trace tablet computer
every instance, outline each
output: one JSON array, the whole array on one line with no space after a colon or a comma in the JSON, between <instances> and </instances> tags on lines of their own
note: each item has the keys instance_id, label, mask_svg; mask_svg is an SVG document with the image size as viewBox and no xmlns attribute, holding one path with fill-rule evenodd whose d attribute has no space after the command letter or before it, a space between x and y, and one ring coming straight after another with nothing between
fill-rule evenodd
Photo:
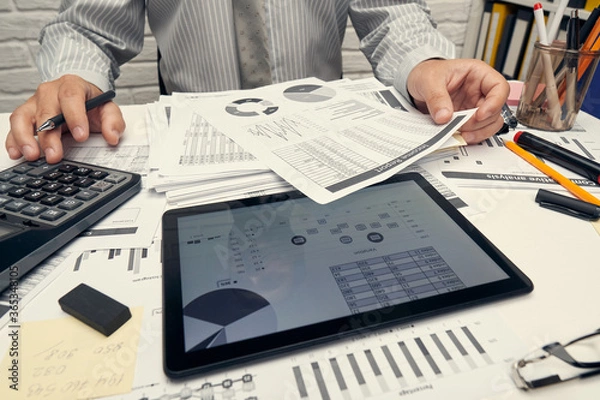
<instances>
[{"instance_id":1,"label":"tablet computer","mask_svg":"<svg viewBox=\"0 0 600 400\"><path fill-rule=\"evenodd\" d=\"M329 204L321 205L297 192L170 210L163 214L164 370L169 377L179 377L275 354L366 330L370 330L531 291L534 286L522 272L418 173L397 174L385 182L361 190Z\"/></svg>"}]
</instances>

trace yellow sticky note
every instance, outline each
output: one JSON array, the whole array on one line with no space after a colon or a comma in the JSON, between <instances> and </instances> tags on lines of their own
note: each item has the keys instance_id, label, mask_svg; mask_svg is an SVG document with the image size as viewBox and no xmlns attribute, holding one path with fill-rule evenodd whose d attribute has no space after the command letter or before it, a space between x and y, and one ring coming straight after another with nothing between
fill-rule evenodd
<instances>
[{"instance_id":1,"label":"yellow sticky note","mask_svg":"<svg viewBox=\"0 0 600 400\"><path fill-rule=\"evenodd\" d=\"M10 346L2 363L2 371L9 371L13 379L0 386L0 398L5 399L52 400L85 399L126 393L131 391L135 369L142 317L142 308L136 308L132 310L132 318L111 335L107 337L72 317L43 321L25 322L20 327L13 329L17 351L9 351L16 346Z\"/></svg>"}]
</instances>

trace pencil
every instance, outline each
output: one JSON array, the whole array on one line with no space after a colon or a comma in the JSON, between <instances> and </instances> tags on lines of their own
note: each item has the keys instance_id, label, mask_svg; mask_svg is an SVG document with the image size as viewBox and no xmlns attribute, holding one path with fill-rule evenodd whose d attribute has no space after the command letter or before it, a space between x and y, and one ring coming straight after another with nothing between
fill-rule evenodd
<instances>
[{"instance_id":1,"label":"pencil","mask_svg":"<svg viewBox=\"0 0 600 400\"><path fill-rule=\"evenodd\" d=\"M585 52L589 51L594 52L600 50L600 18L594 26L590 34L586 39L584 43L581 48L581 52ZM585 57L582 61L578 71L578 79L581 79L584 73L585 73L592 61L592 57Z\"/></svg>"},{"instance_id":2,"label":"pencil","mask_svg":"<svg viewBox=\"0 0 600 400\"><path fill-rule=\"evenodd\" d=\"M600 200L595 197L591 194L571 181L560 173L538 159L532 154L525 150L514 142L509 141L505 143L506 147L517 155L542 172L554 180L579 199L600 206Z\"/></svg>"}]
</instances>

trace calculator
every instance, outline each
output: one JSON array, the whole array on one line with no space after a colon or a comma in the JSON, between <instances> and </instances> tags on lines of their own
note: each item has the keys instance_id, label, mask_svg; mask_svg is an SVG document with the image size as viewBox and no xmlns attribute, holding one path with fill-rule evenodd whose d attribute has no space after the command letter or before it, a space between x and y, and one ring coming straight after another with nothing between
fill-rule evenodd
<instances>
[{"instance_id":1,"label":"calculator","mask_svg":"<svg viewBox=\"0 0 600 400\"><path fill-rule=\"evenodd\" d=\"M47 163L44 158L31 162L23 162L15 166L0 171L0 291L11 285L50 255L76 237L128 199L141 190L141 176L138 174L76 161L64 160L55 164Z\"/></svg>"}]
</instances>

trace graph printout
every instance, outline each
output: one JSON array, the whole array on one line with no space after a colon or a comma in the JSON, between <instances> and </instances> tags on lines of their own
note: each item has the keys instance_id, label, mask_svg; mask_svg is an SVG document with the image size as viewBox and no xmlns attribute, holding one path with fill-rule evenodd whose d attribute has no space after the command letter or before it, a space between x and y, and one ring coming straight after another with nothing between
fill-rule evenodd
<instances>
[{"instance_id":1,"label":"graph printout","mask_svg":"<svg viewBox=\"0 0 600 400\"><path fill-rule=\"evenodd\" d=\"M313 78L309 78L246 91L232 91L223 96L209 97L203 96L194 101L194 109L216 129L229 137L292 185L317 202L324 204L340 198L361 188L382 181L442 146L473 114L475 110L456 113L451 121L444 125L436 125L430 116L394 109L376 101Z\"/></svg>"}]
</instances>

